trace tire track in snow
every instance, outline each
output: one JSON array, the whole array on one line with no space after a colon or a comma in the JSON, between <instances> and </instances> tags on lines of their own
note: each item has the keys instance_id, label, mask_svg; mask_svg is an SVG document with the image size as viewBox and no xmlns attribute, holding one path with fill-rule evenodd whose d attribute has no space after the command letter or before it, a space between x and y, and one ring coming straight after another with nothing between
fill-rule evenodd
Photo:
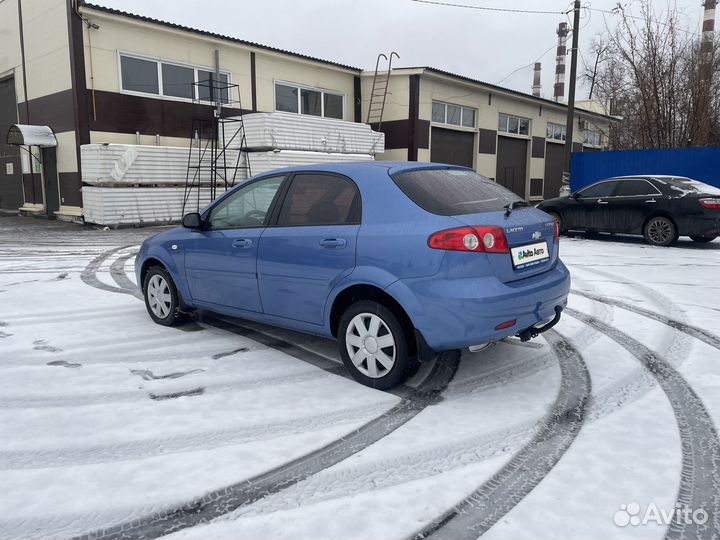
<instances>
[{"instance_id":1,"label":"tire track in snow","mask_svg":"<svg viewBox=\"0 0 720 540\"><path fill-rule=\"evenodd\" d=\"M409 421L426 408L441 401L443 392L454 376L459 364L459 354L445 354L443 358L436 360L430 373L416 389L407 389L409 395L389 410L347 435L319 449L253 478L208 493L203 496L179 506L150 514L130 521L80 535L76 540L155 538L207 522L287 488L357 453L385 437Z\"/></svg>"},{"instance_id":2,"label":"tire track in snow","mask_svg":"<svg viewBox=\"0 0 720 540\"><path fill-rule=\"evenodd\" d=\"M570 446L582 427L591 390L591 380L586 364L579 352L557 332L550 330L544 336L557 353L562 376L560 390L552 407L543 420L541 429L515 456L486 482L454 508L413 535L413 539L435 538L457 540L476 540L529 494L532 489L551 471Z\"/></svg>"},{"instance_id":3,"label":"tire track in snow","mask_svg":"<svg viewBox=\"0 0 720 540\"><path fill-rule=\"evenodd\" d=\"M601 417L640 398L657 384L655 380L643 367L638 365L637 369L619 379L612 384L595 392L591 398L588 413L588 420L592 421ZM672 332L664 335L656 345L659 354L670 357L676 368L680 366L689 355L693 345L691 337L684 334ZM638 285L638 290L662 309L670 311L678 311L677 307L673 302L656 292ZM579 346L586 346L586 343L571 337L570 339ZM592 309L596 306L605 304L598 302L591 302ZM574 281L582 283L586 281L576 277ZM591 289L598 290L595 286L586 282ZM588 329L592 331L592 327L585 325Z\"/></svg>"},{"instance_id":4,"label":"tire track in snow","mask_svg":"<svg viewBox=\"0 0 720 540\"><path fill-rule=\"evenodd\" d=\"M144 299L138 288L128 277L126 273L125 268L127 261L136 256L138 252L133 250L131 253L120 256L110 265L110 275L120 288L129 291L133 291L133 296L144 301Z\"/></svg>"},{"instance_id":5,"label":"tire track in snow","mask_svg":"<svg viewBox=\"0 0 720 540\"><path fill-rule=\"evenodd\" d=\"M580 290L573 289L571 293L599 302L615 306L661 323L693 337L715 348L720 350L720 337L701 328L661 315L657 313L617 299L595 294Z\"/></svg>"},{"instance_id":6,"label":"tire track in snow","mask_svg":"<svg viewBox=\"0 0 720 540\"><path fill-rule=\"evenodd\" d=\"M136 291L134 286L129 289L109 285L99 280L97 273L104 262L108 260L111 256L124 250L137 247L137 244L130 244L105 251L93 259L85 268L82 272L80 277L83 282L92 287L109 292L113 292L135 296Z\"/></svg>"},{"instance_id":7,"label":"tire track in snow","mask_svg":"<svg viewBox=\"0 0 720 540\"><path fill-rule=\"evenodd\" d=\"M143 400L147 398L149 389L112 392L87 394L55 395L44 394L14 398L0 397L0 409L46 408L61 407L76 407ZM281 374L252 378L241 378L235 381L218 382L203 380L202 384L207 394L213 394L219 392L231 392L235 395L242 392L254 391L269 385L273 386L299 383L305 381L316 380L321 377L328 377L328 373L319 373L314 370L298 369ZM159 391L161 388L153 388L152 391Z\"/></svg>"},{"instance_id":8,"label":"tire track in snow","mask_svg":"<svg viewBox=\"0 0 720 540\"><path fill-rule=\"evenodd\" d=\"M57 448L58 447L28 450L0 450L0 470L11 470L45 468L54 468L138 459L246 443L313 431L336 425L354 423L373 416L386 414L390 406L386 402L378 404L364 404L326 412L322 415L300 415L292 418L204 432L184 433L152 439L148 438L119 442L88 444L82 446Z\"/></svg>"},{"instance_id":9,"label":"tire track in snow","mask_svg":"<svg viewBox=\"0 0 720 540\"><path fill-rule=\"evenodd\" d=\"M701 400L689 384L667 360L627 334L589 315L567 308L567 314L595 328L615 341L637 359L655 379L666 395L674 412L681 440L682 455L681 476L677 504L685 508L705 510L710 518L705 524L672 522L666 534L667 539L702 538L718 538L720 534L720 440L712 419Z\"/></svg>"}]
</instances>

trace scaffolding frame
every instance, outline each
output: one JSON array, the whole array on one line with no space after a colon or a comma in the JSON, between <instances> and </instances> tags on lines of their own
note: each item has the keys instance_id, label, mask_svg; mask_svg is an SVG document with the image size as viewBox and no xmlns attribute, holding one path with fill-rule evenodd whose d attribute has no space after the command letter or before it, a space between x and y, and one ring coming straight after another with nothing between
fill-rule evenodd
<instances>
[{"instance_id":1,"label":"scaffolding frame","mask_svg":"<svg viewBox=\"0 0 720 540\"><path fill-rule=\"evenodd\" d=\"M212 107L212 118L194 118L192 122L182 214L184 215L194 201L195 211L200 212L204 192L212 202L219 194L218 190L226 191L234 186L237 182L249 178L252 174L249 160L238 85L215 79L211 72L209 79L193 82L193 95L198 97L193 103ZM222 107L236 104L239 111L238 116L224 117ZM235 94L239 99L232 100Z\"/></svg>"}]
</instances>

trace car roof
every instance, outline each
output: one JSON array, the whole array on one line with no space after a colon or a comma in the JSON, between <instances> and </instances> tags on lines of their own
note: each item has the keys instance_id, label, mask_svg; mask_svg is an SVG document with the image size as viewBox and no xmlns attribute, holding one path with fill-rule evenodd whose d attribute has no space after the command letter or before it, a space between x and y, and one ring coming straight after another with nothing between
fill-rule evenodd
<instances>
[{"instance_id":1,"label":"car roof","mask_svg":"<svg viewBox=\"0 0 720 540\"><path fill-rule=\"evenodd\" d=\"M618 176L606 179L607 180L633 179L657 179L661 180L666 179L671 179L675 178L685 180L691 180L690 178L682 176L676 175L663 175L649 174L647 175L628 175Z\"/></svg>"},{"instance_id":2,"label":"car roof","mask_svg":"<svg viewBox=\"0 0 720 540\"><path fill-rule=\"evenodd\" d=\"M329 172L348 175L351 176L365 172L371 171L386 170L390 174L414 170L431 169L443 168L444 169L462 169L475 171L466 167L438 163L416 162L369 161L368 161L347 161L349 162L333 163L311 164L276 169L263 174L262 176L269 174L311 171L322 172Z\"/></svg>"}]
</instances>

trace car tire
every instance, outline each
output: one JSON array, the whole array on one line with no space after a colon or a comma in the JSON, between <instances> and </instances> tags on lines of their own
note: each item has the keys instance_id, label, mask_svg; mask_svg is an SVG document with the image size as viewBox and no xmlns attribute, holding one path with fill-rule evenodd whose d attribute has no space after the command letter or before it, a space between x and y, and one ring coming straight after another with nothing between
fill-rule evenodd
<instances>
[{"instance_id":1,"label":"car tire","mask_svg":"<svg viewBox=\"0 0 720 540\"><path fill-rule=\"evenodd\" d=\"M153 266L147 272L143 282L143 295L147 311L155 323L168 327L178 325L184 320L185 316L180 310L180 306L178 293L173 281L169 273L165 268L158 266Z\"/></svg>"},{"instance_id":2,"label":"car tire","mask_svg":"<svg viewBox=\"0 0 720 540\"><path fill-rule=\"evenodd\" d=\"M558 224L559 233L562 234L565 232L563 228L563 222L561 217L558 213L553 211L548 211L550 212L547 212Z\"/></svg>"},{"instance_id":3,"label":"car tire","mask_svg":"<svg viewBox=\"0 0 720 540\"><path fill-rule=\"evenodd\" d=\"M690 238L694 241L700 243L706 243L714 241L718 236L703 236L691 235Z\"/></svg>"},{"instance_id":4,"label":"car tire","mask_svg":"<svg viewBox=\"0 0 720 540\"><path fill-rule=\"evenodd\" d=\"M419 366L418 360L409 354L408 333L394 313L384 305L374 301L364 300L352 304L341 317L338 328L338 345L343 362L354 378L364 385L381 390L387 390L401 384L416 372Z\"/></svg>"},{"instance_id":5,"label":"car tire","mask_svg":"<svg viewBox=\"0 0 720 540\"><path fill-rule=\"evenodd\" d=\"M666 247L673 243L677 238L677 231L675 225L672 220L664 216L656 216L647 221L643 229L643 235L645 239L650 245Z\"/></svg>"}]
</instances>

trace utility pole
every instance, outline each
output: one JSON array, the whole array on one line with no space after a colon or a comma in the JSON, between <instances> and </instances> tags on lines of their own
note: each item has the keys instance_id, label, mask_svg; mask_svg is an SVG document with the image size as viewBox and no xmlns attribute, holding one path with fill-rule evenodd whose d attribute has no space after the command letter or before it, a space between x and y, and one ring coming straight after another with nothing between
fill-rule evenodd
<instances>
[{"instance_id":1,"label":"utility pole","mask_svg":"<svg viewBox=\"0 0 720 540\"><path fill-rule=\"evenodd\" d=\"M567 111L565 157L563 180L563 187L569 186L570 178L570 168L572 155L574 126L577 68L579 48L579 38L580 16L581 3L580 0L575 0L574 5L574 21L573 26L571 68L569 84L569 95Z\"/></svg>"}]
</instances>

